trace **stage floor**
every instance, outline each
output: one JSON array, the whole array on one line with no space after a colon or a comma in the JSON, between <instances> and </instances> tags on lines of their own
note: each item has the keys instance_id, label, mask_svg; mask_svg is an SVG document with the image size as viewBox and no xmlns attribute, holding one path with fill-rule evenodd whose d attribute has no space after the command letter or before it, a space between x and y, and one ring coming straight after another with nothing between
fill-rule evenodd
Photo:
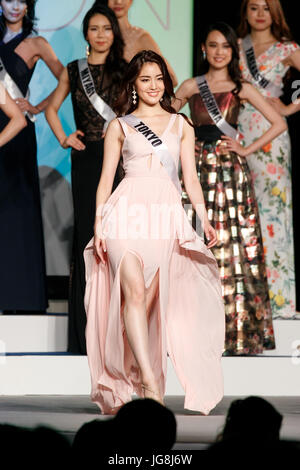
<instances>
[{"instance_id":1,"label":"stage floor","mask_svg":"<svg viewBox=\"0 0 300 470\"><path fill-rule=\"evenodd\" d=\"M27 395L25 396L0 396L0 422L26 427L34 427L41 424L51 427L61 432L71 441L82 424L97 418L102 419L107 417L100 414L97 406L90 402L90 396ZM217 434L221 431L230 403L237 398L244 398L226 396L209 416L202 416L194 412L183 409L184 397L176 396L166 396L165 401L166 405L175 413L177 422L177 442L173 449L204 449L216 439ZM300 441L300 397L264 397L273 404L284 417L281 432L281 438Z\"/></svg>"}]
</instances>

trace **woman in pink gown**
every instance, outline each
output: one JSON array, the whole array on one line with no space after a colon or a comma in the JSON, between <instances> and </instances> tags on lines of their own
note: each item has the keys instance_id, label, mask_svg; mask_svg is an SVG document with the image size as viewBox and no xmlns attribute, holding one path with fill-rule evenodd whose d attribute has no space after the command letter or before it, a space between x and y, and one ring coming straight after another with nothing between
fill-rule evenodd
<instances>
[{"instance_id":1,"label":"woman in pink gown","mask_svg":"<svg viewBox=\"0 0 300 470\"><path fill-rule=\"evenodd\" d=\"M164 60L153 51L142 51L135 56L129 64L117 112L127 114L110 122L105 139L103 169L97 192L94 238L85 249L86 279L85 305L87 314L86 340L92 385L91 400L99 405L103 413L114 414L120 406L129 401L133 393L162 402L165 391L168 354L185 392L185 408L208 414L223 397L223 381L221 365L225 331L225 317L217 263L209 248L216 244L216 235L208 220L201 188L195 168L193 127L170 106L173 93L172 82ZM181 204L181 191L177 172L180 157L186 187L193 205L199 215L208 244L193 229ZM122 152L125 177L116 190L111 194L114 175Z\"/></svg>"}]
</instances>

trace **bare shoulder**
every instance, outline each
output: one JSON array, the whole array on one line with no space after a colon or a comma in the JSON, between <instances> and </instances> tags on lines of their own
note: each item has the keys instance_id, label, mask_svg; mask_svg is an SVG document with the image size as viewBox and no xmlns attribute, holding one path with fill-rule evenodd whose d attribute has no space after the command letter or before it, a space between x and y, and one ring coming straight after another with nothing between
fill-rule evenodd
<instances>
[{"instance_id":1,"label":"bare shoulder","mask_svg":"<svg viewBox=\"0 0 300 470\"><path fill-rule=\"evenodd\" d=\"M33 49L35 54L37 55L41 55L44 54L42 53L51 49L51 45L49 43L44 37L40 36L33 36L25 39L24 41L29 47Z\"/></svg>"},{"instance_id":2,"label":"bare shoulder","mask_svg":"<svg viewBox=\"0 0 300 470\"><path fill-rule=\"evenodd\" d=\"M239 93L239 95L240 99L244 99L247 100L250 95L256 94L256 90L253 85L245 81L243 82L242 83L242 87Z\"/></svg>"},{"instance_id":3,"label":"bare shoulder","mask_svg":"<svg viewBox=\"0 0 300 470\"><path fill-rule=\"evenodd\" d=\"M49 42L42 36L33 36L25 39L25 41L35 46L36 47L46 47L50 46Z\"/></svg>"},{"instance_id":4,"label":"bare shoulder","mask_svg":"<svg viewBox=\"0 0 300 470\"><path fill-rule=\"evenodd\" d=\"M183 121L183 137L188 137L193 136L194 138L194 129L192 121L189 118L185 119L181 114L180 117Z\"/></svg>"},{"instance_id":5,"label":"bare shoulder","mask_svg":"<svg viewBox=\"0 0 300 470\"><path fill-rule=\"evenodd\" d=\"M132 26L132 27L130 31L130 35L134 36L135 41L136 40L139 40L145 36L146 38L148 33L148 32L142 28L137 26Z\"/></svg>"},{"instance_id":6,"label":"bare shoulder","mask_svg":"<svg viewBox=\"0 0 300 470\"><path fill-rule=\"evenodd\" d=\"M138 38L139 44L139 48L148 50L146 49L152 50L157 53L161 54L160 48L149 32L141 28L139 28Z\"/></svg>"},{"instance_id":7,"label":"bare shoulder","mask_svg":"<svg viewBox=\"0 0 300 470\"><path fill-rule=\"evenodd\" d=\"M189 98L193 95L193 94L198 93L198 88L196 83L195 78L189 78L182 82L182 83L179 87L176 93L176 95L178 91L180 95L183 96L188 99Z\"/></svg>"},{"instance_id":8,"label":"bare shoulder","mask_svg":"<svg viewBox=\"0 0 300 470\"><path fill-rule=\"evenodd\" d=\"M49 43L46 38L45 38L42 36L37 36L33 38L31 38L35 40L37 44L42 45L42 46L49 45Z\"/></svg>"},{"instance_id":9,"label":"bare shoulder","mask_svg":"<svg viewBox=\"0 0 300 470\"><path fill-rule=\"evenodd\" d=\"M108 134L117 138L119 138L123 136L122 128L120 122L118 118L114 118L109 124L108 126L106 135L108 135Z\"/></svg>"},{"instance_id":10,"label":"bare shoulder","mask_svg":"<svg viewBox=\"0 0 300 470\"><path fill-rule=\"evenodd\" d=\"M291 50L291 52L288 58L287 59L288 65L292 66L299 70L300 56L300 49L298 45L296 48L292 47Z\"/></svg>"},{"instance_id":11,"label":"bare shoulder","mask_svg":"<svg viewBox=\"0 0 300 470\"><path fill-rule=\"evenodd\" d=\"M142 40L153 40L153 39L150 33L144 29L139 27L135 27L137 28L137 36Z\"/></svg>"}]
</instances>

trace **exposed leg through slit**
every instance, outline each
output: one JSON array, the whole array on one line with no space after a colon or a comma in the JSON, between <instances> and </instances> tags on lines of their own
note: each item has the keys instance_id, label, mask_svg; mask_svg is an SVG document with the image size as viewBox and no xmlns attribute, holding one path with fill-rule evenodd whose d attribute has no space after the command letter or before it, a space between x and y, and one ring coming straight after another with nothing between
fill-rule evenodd
<instances>
[{"instance_id":1,"label":"exposed leg through slit","mask_svg":"<svg viewBox=\"0 0 300 470\"><path fill-rule=\"evenodd\" d=\"M126 252L123 256L119 266L121 295L123 298L123 303L121 313L123 317L126 336L133 355L140 370L142 387L144 388L144 395L161 401L159 387L153 370L151 365L148 332L148 314L150 317L151 308L156 298L157 294L159 275L157 271L149 287L145 288L142 259L132 250ZM148 306L148 313L146 310Z\"/></svg>"}]
</instances>

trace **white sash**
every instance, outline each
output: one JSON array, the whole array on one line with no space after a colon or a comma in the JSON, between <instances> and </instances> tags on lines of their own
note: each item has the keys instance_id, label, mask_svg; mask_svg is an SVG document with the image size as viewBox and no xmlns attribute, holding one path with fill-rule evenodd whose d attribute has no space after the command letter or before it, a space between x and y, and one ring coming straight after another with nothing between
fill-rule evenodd
<instances>
[{"instance_id":1,"label":"white sash","mask_svg":"<svg viewBox=\"0 0 300 470\"><path fill-rule=\"evenodd\" d=\"M278 86L272 83L261 74L258 69L254 50L250 33L242 41L243 48L249 70L254 80L258 86L269 91L273 97L278 97L282 95L282 89Z\"/></svg>"},{"instance_id":2,"label":"white sash","mask_svg":"<svg viewBox=\"0 0 300 470\"><path fill-rule=\"evenodd\" d=\"M130 114L119 118L126 122L130 126L136 130L143 135L148 142L152 145L154 153L155 153L166 170L169 176L181 196L182 190L177 171L174 159L170 153L166 144L146 125L138 118L133 115L134 114Z\"/></svg>"},{"instance_id":3,"label":"white sash","mask_svg":"<svg viewBox=\"0 0 300 470\"><path fill-rule=\"evenodd\" d=\"M104 129L105 130L110 122L117 116L110 107L96 92L94 82L88 64L87 59L83 58L83 59L78 60L78 67L82 85L86 95L89 100L93 106L99 114L105 120Z\"/></svg>"},{"instance_id":4,"label":"white sash","mask_svg":"<svg viewBox=\"0 0 300 470\"><path fill-rule=\"evenodd\" d=\"M195 78L199 89L199 92L206 108L211 118L214 122L217 127L225 134L229 136L233 139L237 139L238 131L227 122L223 117L216 101L212 92L211 91L204 75L202 75Z\"/></svg>"},{"instance_id":5,"label":"white sash","mask_svg":"<svg viewBox=\"0 0 300 470\"><path fill-rule=\"evenodd\" d=\"M19 98L22 98L28 100L29 98L29 88L25 97L17 85L8 73L0 56L0 81L3 85L11 97L11 98L15 100ZM31 113L27 112L23 113L28 116L28 118L33 122L37 121L36 120L36 119Z\"/></svg>"}]
</instances>

